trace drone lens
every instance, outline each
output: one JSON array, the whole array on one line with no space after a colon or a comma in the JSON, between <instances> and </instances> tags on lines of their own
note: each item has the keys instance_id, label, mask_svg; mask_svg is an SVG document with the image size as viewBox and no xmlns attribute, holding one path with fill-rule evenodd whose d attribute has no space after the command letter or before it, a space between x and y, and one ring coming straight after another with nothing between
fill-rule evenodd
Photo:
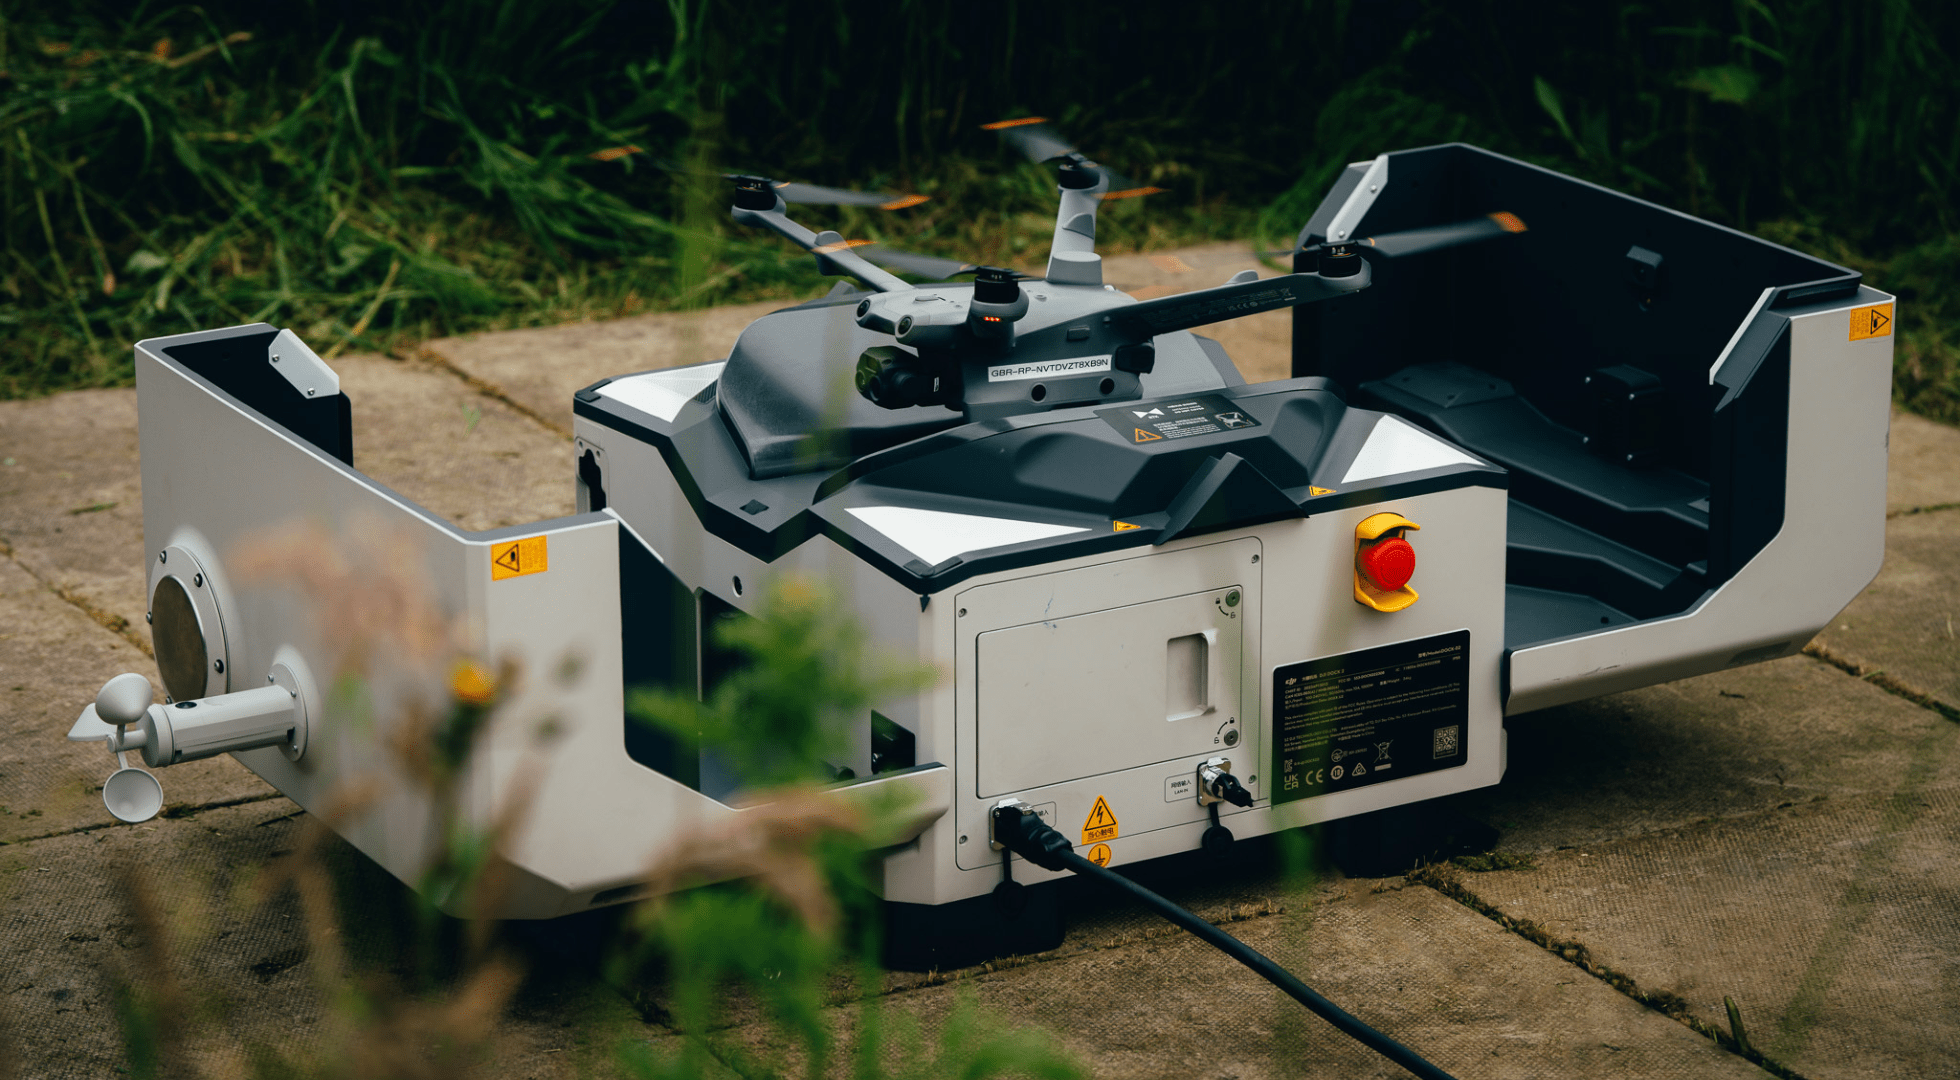
<instances>
[{"instance_id":1,"label":"drone lens","mask_svg":"<svg viewBox=\"0 0 1960 1080\"><path fill-rule=\"evenodd\" d=\"M914 319L910 316L902 317L897 325L897 331L900 336L907 334L912 328L914 324Z\"/></svg>"}]
</instances>

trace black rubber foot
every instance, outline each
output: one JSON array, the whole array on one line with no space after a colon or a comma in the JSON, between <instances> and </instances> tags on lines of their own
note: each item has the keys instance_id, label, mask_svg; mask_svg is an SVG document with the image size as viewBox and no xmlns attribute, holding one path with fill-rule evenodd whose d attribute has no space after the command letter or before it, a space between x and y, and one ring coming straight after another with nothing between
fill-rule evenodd
<instances>
[{"instance_id":1,"label":"black rubber foot","mask_svg":"<svg viewBox=\"0 0 1960 1080\"><path fill-rule=\"evenodd\" d=\"M1222 825L1212 825L1202 835L1201 842L1202 848L1212 859L1222 861L1230 855L1234 842L1234 837L1231 831Z\"/></svg>"},{"instance_id":2,"label":"black rubber foot","mask_svg":"<svg viewBox=\"0 0 1960 1080\"><path fill-rule=\"evenodd\" d=\"M996 909L1003 919L1011 922L1019 919L1026 911L1028 905L1027 886L1016 881L1001 881L995 888L992 894Z\"/></svg>"},{"instance_id":3,"label":"black rubber foot","mask_svg":"<svg viewBox=\"0 0 1960 1080\"><path fill-rule=\"evenodd\" d=\"M919 971L957 969L1005 956L1041 952L1060 946L1066 927L1058 882L1024 885L1017 882L1001 882L1019 901L1003 903L1000 891L938 906L892 902L885 903L885 964L889 969ZM1019 908L1011 917L1002 908Z\"/></svg>"},{"instance_id":4,"label":"black rubber foot","mask_svg":"<svg viewBox=\"0 0 1960 1080\"><path fill-rule=\"evenodd\" d=\"M1402 874L1424 864L1442 862L1457 856L1493 851L1501 836L1498 828L1430 803L1415 803L1330 822L1326 827L1328 857L1349 877L1387 877Z\"/></svg>"}]
</instances>

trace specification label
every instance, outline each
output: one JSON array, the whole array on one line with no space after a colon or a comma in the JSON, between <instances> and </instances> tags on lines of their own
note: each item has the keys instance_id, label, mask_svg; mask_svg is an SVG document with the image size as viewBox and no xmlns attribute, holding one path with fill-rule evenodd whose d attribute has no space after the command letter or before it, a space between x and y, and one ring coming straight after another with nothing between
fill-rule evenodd
<instances>
[{"instance_id":1,"label":"specification label","mask_svg":"<svg viewBox=\"0 0 1960 1080\"><path fill-rule=\"evenodd\" d=\"M1274 762L1269 789L1276 804L1466 764L1470 635L1467 630L1278 667L1274 673Z\"/></svg>"},{"instance_id":2,"label":"specification label","mask_svg":"<svg viewBox=\"0 0 1960 1080\"><path fill-rule=\"evenodd\" d=\"M1143 443L1178 439L1260 426L1258 422L1235 403L1219 395L1203 395L1187 399L1133 404L1115 408L1098 410L1097 414L1131 442Z\"/></svg>"}]
</instances>

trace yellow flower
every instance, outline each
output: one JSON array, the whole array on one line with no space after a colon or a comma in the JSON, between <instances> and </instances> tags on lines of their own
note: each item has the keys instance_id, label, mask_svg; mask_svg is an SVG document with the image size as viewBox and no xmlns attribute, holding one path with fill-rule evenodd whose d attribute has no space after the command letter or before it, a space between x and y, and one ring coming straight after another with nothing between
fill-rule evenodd
<instances>
[{"instance_id":1,"label":"yellow flower","mask_svg":"<svg viewBox=\"0 0 1960 1080\"><path fill-rule=\"evenodd\" d=\"M497 688L494 675L482 665L470 660L459 660L451 671L450 688L455 698L460 702L475 705L487 705L495 698Z\"/></svg>"}]
</instances>

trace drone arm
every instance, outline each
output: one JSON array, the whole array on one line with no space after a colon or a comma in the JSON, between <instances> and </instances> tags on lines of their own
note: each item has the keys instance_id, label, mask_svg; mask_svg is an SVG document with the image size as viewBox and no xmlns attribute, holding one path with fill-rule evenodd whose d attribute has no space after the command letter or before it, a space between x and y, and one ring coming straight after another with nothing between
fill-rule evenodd
<instances>
[{"instance_id":1,"label":"drone arm","mask_svg":"<svg viewBox=\"0 0 1960 1080\"><path fill-rule=\"evenodd\" d=\"M1095 183L1088 187L1070 187L1065 173L1051 247L1048 277L1052 280L1060 280L1057 265L1058 257L1074 253L1093 254L1095 249L1096 217L1102 197L1109 189L1107 173L1084 162L1073 175L1081 177L1094 175Z\"/></svg>"},{"instance_id":2,"label":"drone arm","mask_svg":"<svg viewBox=\"0 0 1960 1080\"><path fill-rule=\"evenodd\" d=\"M732 212L733 219L739 224L766 228L817 256L821 267L848 275L879 292L896 292L913 288L901 279L873 265L857 255L834 233L817 234L787 217L785 205L779 197L771 210L755 210L736 206Z\"/></svg>"},{"instance_id":3,"label":"drone arm","mask_svg":"<svg viewBox=\"0 0 1960 1080\"><path fill-rule=\"evenodd\" d=\"M1364 261L1353 274L1343 277L1324 277L1318 274L1297 273L1169 296L1130 305L1110 312L1108 317L1118 331L1140 340L1167 333L1352 293L1368 287L1372 277L1368 266Z\"/></svg>"}]
</instances>

